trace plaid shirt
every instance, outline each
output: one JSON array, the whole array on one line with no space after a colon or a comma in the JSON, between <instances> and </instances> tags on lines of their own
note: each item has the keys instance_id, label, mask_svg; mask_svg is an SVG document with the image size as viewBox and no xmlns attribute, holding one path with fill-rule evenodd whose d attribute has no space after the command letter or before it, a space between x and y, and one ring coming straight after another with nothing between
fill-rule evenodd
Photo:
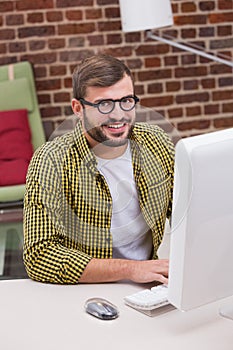
<instances>
[{"instance_id":1,"label":"plaid shirt","mask_svg":"<svg viewBox=\"0 0 233 350\"><path fill-rule=\"evenodd\" d=\"M46 143L36 151L28 169L26 190L24 202L24 262L29 277L38 281L56 283L77 283L86 266L92 257L99 258L112 258L112 237L110 233L112 209L112 200L108 186L103 176L98 172L96 159L89 147L79 122L73 131ZM162 240L166 216L170 217L171 213L174 161L174 147L167 135L159 127L142 123L136 123L130 138L134 176L137 189L140 207L144 218L151 230L153 241L153 259L157 258L157 250Z\"/></svg>"}]
</instances>

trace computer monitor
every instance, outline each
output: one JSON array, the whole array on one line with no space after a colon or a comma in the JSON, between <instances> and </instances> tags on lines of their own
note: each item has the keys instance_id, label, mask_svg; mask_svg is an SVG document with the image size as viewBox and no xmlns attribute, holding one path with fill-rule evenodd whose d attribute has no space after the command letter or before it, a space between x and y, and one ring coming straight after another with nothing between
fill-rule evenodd
<instances>
[{"instance_id":1,"label":"computer monitor","mask_svg":"<svg viewBox=\"0 0 233 350\"><path fill-rule=\"evenodd\" d=\"M168 291L168 300L178 309L186 311L217 300L233 295L233 128L217 131L202 135L190 137L178 141L176 146L175 169L175 176L170 244L170 265ZM228 309L219 312L224 316L233 318L233 303Z\"/></svg>"}]
</instances>

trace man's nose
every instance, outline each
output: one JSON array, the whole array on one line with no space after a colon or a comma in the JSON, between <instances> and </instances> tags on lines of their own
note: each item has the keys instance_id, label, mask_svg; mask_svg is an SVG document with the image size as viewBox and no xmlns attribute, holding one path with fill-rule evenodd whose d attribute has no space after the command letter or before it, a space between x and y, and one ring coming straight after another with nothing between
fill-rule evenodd
<instances>
[{"instance_id":1,"label":"man's nose","mask_svg":"<svg viewBox=\"0 0 233 350\"><path fill-rule=\"evenodd\" d=\"M113 110L110 114L110 116L114 118L115 119L120 119L118 120L123 119L121 118L125 116L125 115L124 111L121 109L120 104L119 102L115 102L115 105Z\"/></svg>"}]
</instances>

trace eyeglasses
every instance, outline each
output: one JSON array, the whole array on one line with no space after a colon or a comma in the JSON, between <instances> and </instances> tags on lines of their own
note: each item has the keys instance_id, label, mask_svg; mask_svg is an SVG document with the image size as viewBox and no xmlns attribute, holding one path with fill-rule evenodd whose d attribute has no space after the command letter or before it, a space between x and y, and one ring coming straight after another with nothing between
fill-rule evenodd
<instances>
[{"instance_id":1,"label":"eyeglasses","mask_svg":"<svg viewBox=\"0 0 233 350\"><path fill-rule=\"evenodd\" d=\"M101 100L97 103L92 103L82 98L79 99L82 105L88 105L97 108L100 113L105 114L111 113L114 110L116 101L117 102L119 102L120 108L124 111L131 111L135 106L138 101L139 103L139 98L135 95L131 95L123 97L120 99L114 99L116 100L111 99Z\"/></svg>"}]
</instances>

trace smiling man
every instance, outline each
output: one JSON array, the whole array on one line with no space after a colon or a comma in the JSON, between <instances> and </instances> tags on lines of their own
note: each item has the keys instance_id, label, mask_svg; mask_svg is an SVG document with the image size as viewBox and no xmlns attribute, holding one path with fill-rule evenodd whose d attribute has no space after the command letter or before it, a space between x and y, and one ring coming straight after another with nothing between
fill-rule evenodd
<instances>
[{"instance_id":1,"label":"smiling man","mask_svg":"<svg viewBox=\"0 0 233 350\"><path fill-rule=\"evenodd\" d=\"M95 55L83 61L76 69L73 75L73 91L72 108L79 120L74 130L42 146L34 155L29 168L27 178L27 187L24 203L24 261L29 277L38 281L56 283L92 283L116 281L126 279L141 283L156 281L168 283L168 260L159 260L156 254L163 237L165 219L171 215L174 157L174 147L168 136L159 127L136 122L136 104L140 101L135 94L131 72L123 62L111 56L105 55Z\"/></svg>"}]
</instances>

